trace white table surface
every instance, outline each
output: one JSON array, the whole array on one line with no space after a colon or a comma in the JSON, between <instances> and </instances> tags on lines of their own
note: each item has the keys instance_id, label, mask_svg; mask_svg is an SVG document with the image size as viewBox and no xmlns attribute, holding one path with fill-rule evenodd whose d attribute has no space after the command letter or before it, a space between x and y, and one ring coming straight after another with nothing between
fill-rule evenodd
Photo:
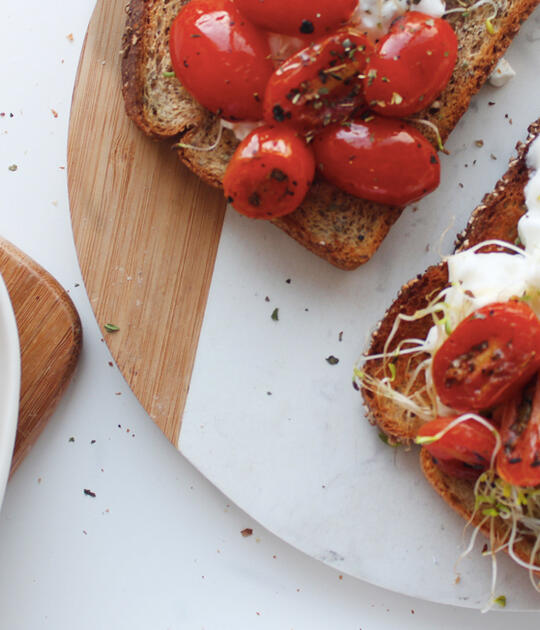
<instances>
[{"instance_id":1,"label":"white table surface","mask_svg":"<svg viewBox=\"0 0 540 630\"><path fill-rule=\"evenodd\" d=\"M525 630L538 628L539 614L487 613L436 605L401 596L347 577L286 545L229 502L169 444L142 409L112 362L88 303L76 257L69 217L65 163L70 101L80 51L94 0L58 0L54 4L29 0L24 3L7 3L0 21L0 233L47 268L69 292L81 316L84 329L84 347L75 378L40 439L8 485L0 517L0 628L7 630L192 629L309 629L377 630L390 628L445 629L464 627L498 630L514 624ZM242 537L241 530L253 528L253 536ZM91 489L97 497L84 496L83 489Z\"/></svg>"}]
</instances>

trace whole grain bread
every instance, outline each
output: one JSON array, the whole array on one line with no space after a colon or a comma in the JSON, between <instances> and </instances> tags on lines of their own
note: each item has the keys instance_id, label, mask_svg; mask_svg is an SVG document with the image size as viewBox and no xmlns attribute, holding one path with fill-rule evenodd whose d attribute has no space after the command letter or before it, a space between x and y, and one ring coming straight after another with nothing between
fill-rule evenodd
<instances>
[{"instance_id":1,"label":"whole grain bread","mask_svg":"<svg viewBox=\"0 0 540 630\"><path fill-rule=\"evenodd\" d=\"M540 119L530 125L527 141L517 144L517 155L510 163L508 169L496 185L493 191L485 195L480 205L474 210L464 231L457 236L456 251L464 250L489 239L515 243L517 236L517 223L525 211L524 198L524 189L530 174L526 164L526 153L529 145L540 132ZM427 269L425 273L418 276L404 285L372 335L367 355L376 355L382 353L398 314L411 315L426 307L432 298L447 286L448 275L446 262L442 262ZM418 417L408 415L391 399L382 397L372 391L362 389L370 421L378 426L392 442L409 443L416 437L421 421ZM432 325L431 316L413 321L402 321L387 351L391 352L404 339L415 338L425 339ZM396 371L392 386L396 391L404 391L410 375L416 366L427 355L419 355L413 358L402 356L393 361ZM381 377L383 369L383 360L373 360L366 363L363 369L370 376ZM420 374L412 390L418 389L424 385L424 379Z\"/></svg>"},{"instance_id":2,"label":"whole grain bread","mask_svg":"<svg viewBox=\"0 0 540 630\"><path fill-rule=\"evenodd\" d=\"M144 133L158 139L182 139L183 144L203 147L211 145L219 136L220 121L195 101L175 77L170 76L172 69L168 47L168 34L171 23L179 11L190 0L129 0L122 50L122 81L126 112ZM339 268L354 269L369 260L404 209L359 199L323 181L316 180L301 206L291 214L272 222L308 249ZM443 142L468 107L470 99L482 86L523 22L540 0L495 0L499 7L496 15L491 21L493 33L486 31L486 21L494 11L490 2L469 12L449 14L448 19L457 34L459 43L458 59L454 73L445 91L440 95L436 106L419 113L416 118L427 120L437 125ZM183 148L178 150L178 155L191 170L211 185L220 187L228 163L238 143L232 131L225 129L215 150L205 152ZM435 143L435 136L423 123L417 127ZM462 6L458 0L448 0L448 9Z\"/></svg>"},{"instance_id":3,"label":"whole grain bread","mask_svg":"<svg viewBox=\"0 0 540 630\"><path fill-rule=\"evenodd\" d=\"M540 118L529 127L529 135L526 142L517 144L517 156L510 162L508 170L497 184L494 190L485 196L482 202L474 211L465 230L457 237L456 252L466 249L489 239L495 239L514 244L517 236L517 223L525 211L524 188L529 178L529 170L526 164L526 155L529 144L540 134ZM496 517L491 521L475 510L474 482L457 479L442 472L426 449L422 448L420 454L422 469L426 478L439 495L457 512L480 529L492 542L492 549L507 543L511 528L508 520ZM379 324L372 337L368 355L381 353L392 329L396 318L401 313L412 314L422 308L447 285L448 275L446 262L431 267L423 274L406 284ZM410 443L416 436L422 421L418 418L409 416L390 399L381 397L377 393L363 389L363 395L370 421L378 426L387 436L391 443ZM402 321L388 351L392 351L400 341L411 337L425 339L432 324L430 316L411 322ZM396 374L392 387L398 391L403 391L410 373L423 357L418 356L411 360L401 355L395 362ZM530 562L536 538L523 534L513 548L515 554L525 562ZM375 377L382 375L382 360L370 360L364 366L364 372ZM420 375L414 385L416 390L425 385L424 377ZM540 563L540 551L536 555L536 564Z\"/></svg>"}]
</instances>

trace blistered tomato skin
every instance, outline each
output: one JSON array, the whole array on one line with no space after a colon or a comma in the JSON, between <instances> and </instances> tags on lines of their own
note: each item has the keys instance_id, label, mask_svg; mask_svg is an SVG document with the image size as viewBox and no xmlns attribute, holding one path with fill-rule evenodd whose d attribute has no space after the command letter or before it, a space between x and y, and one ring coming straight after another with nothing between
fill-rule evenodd
<instances>
[{"instance_id":1,"label":"blistered tomato skin","mask_svg":"<svg viewBox=\"0 0 540 630\"><path fill-rule=\"evenodd\" d=\"M197 101L212 112L230 121L256 121L262 119L262 101L266 84L273 70L268 42L264 33L252 24L241 14L231 0L191 0L180 12L171 26L169 45L172 63L176 76Z\"/></svg>"},{"instance_id":2,"label":"blistered tomato skin","mask_svg":"<svg viewBox=\"0 0 540 630\"><path fill-rule=\"evenodd\" d=\"M540 484L540 380L537 374L534 379L517 395L503 406L503 410L500 430L502 444L502 448L497 457L497 473L504 479L511 484L523 487L532 487Z\"/></svg>"},{"instance_id":3,"label":"blistered tomato skin","mask_svg":"<svg viewBox=\"0 0 540 630\"><path fill-rule=\"evenodd\" d=\"M434 18L419 12L409 12L394 22L389 32L377 45L376 54L372 56L365 72L364 87L366 99L372 109L382 115L400 117L406 116L420 111L431 104L446 86L452 74L457 58L457 38L450 24L442 18Z\"/></svg>"},{"instance_id":4,"label":"blistered tomato skin","mask_svg":"<svg viewBox=\"0 0 540 630\"><path fill-rule=\"evenodd\" d=\"M374 49L372 45L364 36L349 28L345 28L306 47L291 57L274 72L269 81L264 95L264 119L269 124L278 125L282 124L291 125L300 131L306 133L350 116L365 103L361 82L357 78L364 70L367 60Z\"/></svg>"},{"instance_id":5,"label":"blistered tomato skin","mask_svg":"<svg viewBox=\"0 0 540 630\"><path fill-rule=\"evenodd\" d=\"M404 206L422 197L437 188L440 178L440 166L438 157L433 147L421 133L403 121L375 116L369 116L364 120L360 118L344 124L336 124L324 130L314 138L313 144L319 173L328 181L349 193L358 197L394 206Z\"/></svg>"},{"instance_id":6,"label":"blistered tomato skin","mask_svg":"<svg viewBox=\"0 0 540 630\"><path fill-rule=\"evenodd\" d=\"M328 33L346 22L351 16L357 4L357 0L235 0L235 4L243 14L255 24L270 31L298 37L318 37Z\"/></svg>"},{"instance_id":7,"label":"blistered tomato skin","mask_svg":"<svg viewBox=\"0 0 540 630\"><path fill-rule=\"evenodd\" d=\"M228 200L238 212L252 218L271 219L291 213L300 205L313 181L315 166L314 156L310 148L292 129L282 128L261 127L256 129L241 142L229 164L223 182L225 194Z\"/></svg>"},{"instance_id":8,"label":"blistered tomato skin","mask_svg":"<svg viewBox=\"0 0 540 630\"><path fill-rule=\"evenodd\" d=\"M540 322L530 307L523 302L512 301L490 304L477 310L459 324L434 355L432 365L433 384L442 403L459 411L483 410L504 402L518 391L540 367Z\"/></svg>"},{"instance_id":9,"label":"blistered tomato skin","mask_svg":"<svg viewBox=\"0 0 540 630\"><path fill-rule=\"evenodd\" d=\"M447 428L456 420L457 416L450 417L440 417L426 423L419 429L418 436L422 438L437 436L440 432L445 432L440 439L423 445L435 459L436 464L444 471L453 476L466 479L475 479L482 472L489 468L496 445L496 438L494 432L484 425L474 420L470 419L457 423L451 429Z\"/></svg>"}]
</instances>

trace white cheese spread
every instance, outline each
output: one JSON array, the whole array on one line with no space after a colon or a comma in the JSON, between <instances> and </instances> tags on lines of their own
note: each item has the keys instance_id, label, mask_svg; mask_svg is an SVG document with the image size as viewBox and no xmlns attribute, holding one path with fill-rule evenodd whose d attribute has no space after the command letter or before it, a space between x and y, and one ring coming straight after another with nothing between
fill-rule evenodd
<instances>
[{"instance_id":1,"label":"white cheese spread","mask_svg":"<svg viewBox=\"0 0 540 630\"><path fill-rule=\"evenodd\" d=\"M495 87L502 87L508 83L516 74L512 67L504 57L499 60L499 61L490 76L488 80L490 84Z\"/></svg>"},{"instance_id":2,"label":"white cheese spread","mask_svg":"<svg viewBox=\"0 0 540 630\"><path fill-rule=\"evenodd\" d=\"M410 0L359 0L358 4L352 17L350 23L372 40L376 41L387 33L392 22L398 17L404 14L409 10L418 11L434 17L442 17L446 10L446 6L444 0L420 0L420 2L411 6Z\"/></svg>"},{"instance_id":3,"label":"white cheese spread","mask_svg":"<svg viewBox=\"0 0 540 630\"><path fill-rule=\"evenodd\" d=\"M447 257L450 287L443 300L448 306L448 323L451 329L475 310L490 303L508 300L512 297L526 297L529 305L540 317L540 137L530 144L527 156L527 165L531 172L528 183L524 190L527 210L518 223L518 234L524 249L522 253L506 253L500 252L476 253L471 249ZM428 348L432 353L440 346L446 337L446 333L441 326L432 328L428 336Z\"/></svg>"}]
</instances>

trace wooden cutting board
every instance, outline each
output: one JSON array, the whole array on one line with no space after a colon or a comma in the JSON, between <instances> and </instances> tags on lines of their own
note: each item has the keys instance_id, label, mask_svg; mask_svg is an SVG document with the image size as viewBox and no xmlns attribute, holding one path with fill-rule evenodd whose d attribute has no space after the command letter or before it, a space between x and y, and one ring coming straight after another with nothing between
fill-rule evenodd
<instances>
[{"instance_id":1,"label":"wooden cutting board","mask_svg":"<svg viewBox=\"0 0 540 630\"><path fill-rule=\"evenodd\" d=\"M68 185L75 241L83 276L92 306L111 352L124 376L142 405L173 444L177 443L225 209L223 194L208 187L181 165L169 146L146 139L125 114L121 92L120 52L125 16L123 0L98 0L86 37L75 86L71 112L68 149ZM106 324L113 324L119 330L107 333Z\"/></svg>"},{"instance_id":2,"label":"wooden cutting board","mask_svg":"<svg viewBox=\"0 0 540 630\"><path fill-rule=\"evenodd\" d=\"M61 397L72 376L81 349L82 335L81 323L77 312L66 292L54 278L34 261L5 239L0 238L0 269L9 293L17 322L21 352L21 391L17 433L11 469L12 474L38 437Z\"/></svg>"}]
</instances>

